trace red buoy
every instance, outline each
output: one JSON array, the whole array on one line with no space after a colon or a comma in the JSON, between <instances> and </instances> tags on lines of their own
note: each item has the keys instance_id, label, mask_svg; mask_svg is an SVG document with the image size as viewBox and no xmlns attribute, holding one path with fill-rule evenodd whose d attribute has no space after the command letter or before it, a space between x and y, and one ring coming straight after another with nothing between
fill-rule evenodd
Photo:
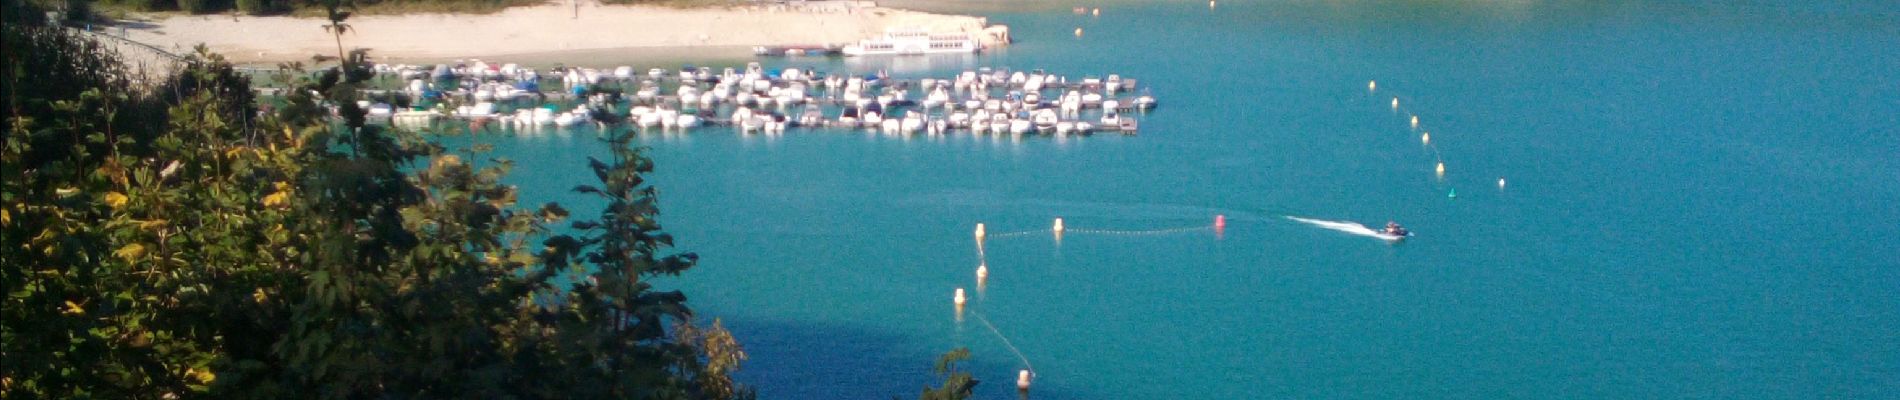
<instances>
[{"instance_id":1,"label":"red buoy","mask_svg":"<svg viewBox=\"0 0 1900 400\"><path fill-rule=\"evenodd\" d=\"M1214 221L1214 227L1218 229L1224 228L1226 224L1224 215L1217 215Z\"/></svg>"}]
</instances>

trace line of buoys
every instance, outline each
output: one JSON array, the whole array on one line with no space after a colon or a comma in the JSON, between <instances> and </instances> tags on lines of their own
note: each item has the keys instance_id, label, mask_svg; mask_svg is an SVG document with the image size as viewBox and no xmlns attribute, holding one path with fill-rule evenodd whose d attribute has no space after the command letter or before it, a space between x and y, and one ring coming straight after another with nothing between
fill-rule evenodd
<instances>
[{"instance_id":1,"label":"line of buoys","mask_svg":"<svg viewBox=\"0 0 1900 400\"><path fill-rule=\"evenodd\" d=\"M1398 97L1393 97L1391 101L1392 108L1398 112L1403 112L1410 117L1409 122L1412 129L1420 132L1420 141L1432 154L1436 161L1434 168L1435 174L1441 181L1445 179L1446 167L1439 149L1432 141L1430 133L1422 128L1419 116L1405 109L1400 109L1400 102ZM1507 180L1501 176L1497 180L1498 189L1503 191L1507 186ZM1457 197L1455 189L1448 189L1446 197L1454 199Z\"/></svg>"}]
</instances>

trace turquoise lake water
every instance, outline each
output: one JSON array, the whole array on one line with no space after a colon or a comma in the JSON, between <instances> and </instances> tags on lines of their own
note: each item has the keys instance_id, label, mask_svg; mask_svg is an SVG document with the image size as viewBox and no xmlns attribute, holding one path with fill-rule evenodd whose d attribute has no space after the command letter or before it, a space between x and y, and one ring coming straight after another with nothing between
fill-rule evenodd
<instances>
[{"instance_id":1,"label":"turquoise lake water","mask_svg":"<svg viewBox=\"0 0 1900 400\"><path fill-rule=\"evenodd\" d=\"M1025 358L1039 374L1031 398L1892 398L1900 396L1900 161L1900 7L1872 2L1293 2L1111 2L1098 18L1054 10L989 16L1011 27L1018 44L983 56L856 60L768 60L768 66L815 66L827 71L884 69L899 77L942 76L981 66L1139 78L1163 103L1143 121L1141 136L1000 139L793 131L775 139L704 128L683 136L649 136L664 223L682 248L702 255L700 267L662 285L684 289L700 316L722 318L751 354L739 377L770 398L914 398L939 353L970 347L980 398L1015 398L1014 379ZM607 153L590 135L486 136L519 164L511 180L526 190L525 203L581 201L565 190L591 181L583 156ZM1290 220L1288 216L1360 223L1403 222L1418 235L1398 245ZM980 255L971 233L978 222L991 232L1042 231L987 239ZM960 322L950 300L957 287L972 296ZM1437 153L1422 144L1409 116L1417 114ZM1046 231L1057 216L1070 228L1059 241ZM987 263L988 284L978 292L973 269ZM1219 235L1208 227L1216 214L1229 218Z\"/></svg>"}]
</instances>

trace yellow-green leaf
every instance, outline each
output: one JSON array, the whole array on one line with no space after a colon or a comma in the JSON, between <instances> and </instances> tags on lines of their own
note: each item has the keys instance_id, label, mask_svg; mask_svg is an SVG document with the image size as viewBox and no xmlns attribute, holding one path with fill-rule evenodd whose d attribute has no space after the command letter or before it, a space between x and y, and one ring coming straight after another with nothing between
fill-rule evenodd
<instances>
[{"instance_id":1,"label":"yellow-green leaf","mask_svg":"<svg viewBox=\"0 0 1900 400\"><path fill-rule=\"evenodd\" d=\"M126 195L116 192L109 192L104 197L105 203L114 209L120 208L129 200Z\"/></svg>"},{"instance_id":2,"label":"yellow-green leaf","mask_svg":"<svg viewBox=\"0 0 1900 400\"><path fill-rule=\"evenodd\" d=\"M267 207L280 207L288 204L288 192L283 191L279 191L266 196L262 200L262 204Z\"/></svg>"},{"instance_id":3,"label":"yellow-green leaf","mask_svg":"<svg viewBox=\"0 0 1900 400\"><path fill-rule=\"evenodd\" d=\"M124 246L113 252L113 254L129 262L134 261L145 253L145 249L143 245L138 243L132 243Z\"/></svg>"}]
</instances>

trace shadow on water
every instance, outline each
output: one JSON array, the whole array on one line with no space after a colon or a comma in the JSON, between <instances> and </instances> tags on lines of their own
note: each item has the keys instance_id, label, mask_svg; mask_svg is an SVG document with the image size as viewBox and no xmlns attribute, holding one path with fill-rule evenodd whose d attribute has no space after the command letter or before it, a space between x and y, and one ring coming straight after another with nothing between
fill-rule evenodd
<instances>
[{"instance_id":1,"label":"shadow on water","mask_svg":"<svg viewBox=\"0 0 1900 400\"><path fill-rule=\"evenodd\" d=\"M727 316L720 319L745 347L748 359L734 378L757 389L762 399L852 399L915 398L926 385L939 386L944 380L935 375L932 368L938 357L956 347L950 344L938 350L919 340L876 328L828 322L796 321ZM1016 390L1014 373L1020 365L1009 353L983 350L991 346L973 346L972 359L962 363L980 382L975 391L977 399L1008 399L1025 398ZM1026 398L1041 399L1096 398L1067 388L1038 382Z\"/></svg>"}]
</instances>

